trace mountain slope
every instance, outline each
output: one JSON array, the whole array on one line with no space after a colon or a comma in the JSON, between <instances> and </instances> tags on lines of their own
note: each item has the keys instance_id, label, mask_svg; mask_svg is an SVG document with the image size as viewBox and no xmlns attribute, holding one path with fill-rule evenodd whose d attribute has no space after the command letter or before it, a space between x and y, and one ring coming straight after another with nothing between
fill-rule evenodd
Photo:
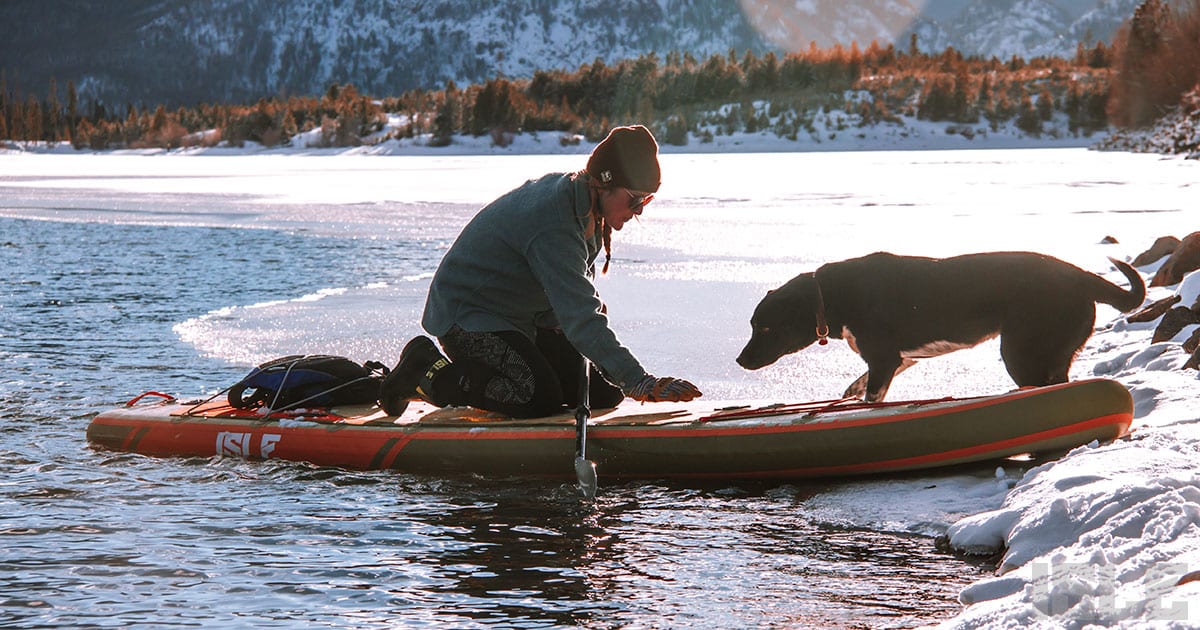
<instances>
[{"instance_id":1,"label":"mountain slope","mask_svg":"<svg viewBox=\"0 0 1200 630\"><path fill-rule=\"evenodd\" d=\"M120 106L127 102L178 105L217 100L251 102L264 95L320 94L332 83L354 83L364 94L389 95L415 88L442 88L450 79L461 85L497 76L528 77L538 69L575 69L599 59L609 63L647 53L686 52L702 60L714 54L795 50L856 42L863 48L873 40L907 50L912 33L923 51L953 46L970 55L1071 55L1079 38L1107 39L1137 0L799 0L622 0L439 0L422 2L384 0L10 0L0 3L0 59L9 90L42 97L51 78L57 78L61 100L67 81L75 82L81 97Z\"/></svg>"}]
</instances>

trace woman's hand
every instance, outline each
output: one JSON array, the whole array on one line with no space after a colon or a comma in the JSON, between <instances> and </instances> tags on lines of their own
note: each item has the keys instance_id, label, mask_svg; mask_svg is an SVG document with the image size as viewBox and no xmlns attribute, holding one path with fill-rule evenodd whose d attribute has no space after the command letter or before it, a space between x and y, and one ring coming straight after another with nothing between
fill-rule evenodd
<instances>
[{"instance_id":1,"label":"woman's hand","mask_svg":"<svg viewBox=\"0 0 1200 630\"><path fill-rule=\"evenodd\" d=\"M686 402L701 396L702 392L693 384L686 380L669 377L655 377L651 375L647 375L630 389L627 394L630 398L642 402Z\"/></svg>"}]
</instances>

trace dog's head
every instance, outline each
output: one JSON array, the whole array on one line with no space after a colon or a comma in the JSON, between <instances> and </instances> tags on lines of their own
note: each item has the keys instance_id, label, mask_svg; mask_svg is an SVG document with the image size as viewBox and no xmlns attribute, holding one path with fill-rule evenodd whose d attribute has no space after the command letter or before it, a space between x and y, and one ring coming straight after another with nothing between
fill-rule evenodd
<instances>
[{"instance_id":1,"label":"dog's head","mask_svg":"<svg viewBox=\"0 0 1200 630\"><path fill-rule=\"evenodd\" d=\"M752 336L735 361L744 368L754 370L770 365L784 355L799 351L818 340L817 328L818 292L812 273L805 273L794 278L779 288L768 293L757 306L751 319Z\"/></svg>"}]
</instances>

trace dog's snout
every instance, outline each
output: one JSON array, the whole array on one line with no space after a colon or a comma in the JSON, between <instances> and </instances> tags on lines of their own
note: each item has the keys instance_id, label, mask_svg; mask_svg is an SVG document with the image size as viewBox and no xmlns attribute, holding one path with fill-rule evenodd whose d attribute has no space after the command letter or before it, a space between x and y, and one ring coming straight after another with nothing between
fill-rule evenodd
<instances>
[{"instance_id":1,"label":"dog's snout","mask_svg":"<svg viewBox=\"0 0 1200 630\"><path fill-rule=\"evenodd\" d=\"M735 359L736 363L743 368L750 369L747 364L747 349L744 348L739 355Z\"/></svg>"},{"instance_id":2,"label":"dog's snout","mask_svg":"<svg viewBox=\"0 0 1200 630\"><path fill-rule=\"evenodd\" d=\"M756 353L753 348L753 341L742 350L736 359L737 364L743 368L749 370L756 370L770 363L770 361L763 361L761 356L757 356L762 353Z\"/></svg>"}]
</instances>

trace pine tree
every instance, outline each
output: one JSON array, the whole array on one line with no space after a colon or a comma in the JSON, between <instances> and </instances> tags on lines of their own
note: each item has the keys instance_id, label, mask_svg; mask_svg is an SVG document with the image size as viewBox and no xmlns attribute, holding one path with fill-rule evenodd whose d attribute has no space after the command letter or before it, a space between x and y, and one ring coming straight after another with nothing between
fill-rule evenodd
<instances>
[{"instance_id":1,"label":"pine tree","mask_svg":"<svg viewBox=\"0 0 1200 630\"><path fill-rule=\"evenodd\" d=\"M460 128L458 122L462 115L462 105L460 101L459 93L452 80L448 84L434 120L434 127L432 137L429 142L429 146L441 147L451 145L453 133Z\"/></svg>"},{"instance_id":2,"label":"pine tree","mask_svg":"<svg viewBox=\"0 0 1200 630\"><path fill-rule=\"evenodd\" d=\"M141 118L135 106L128 103L126 115L122 128L122 133L121 142L127 147L132 148L142 135Z\"/></svg>"},{"instance_id":3,"label":"pine tree","mask_svg":"<svg viewBox=\"0 0 1200 630\"><path fill-rule=\"evenodd\" d=\"M12 99L8 107L10 113L8 124L9 135L10 139L15 141L24 139L24 126L26 118L23 105L19 100Z\"/></svg>"},{"instance_id":4,"label":"pine tree","mask_svg":"<svg viewBox=\"0 0 1200 630\"><path fill-rule=\"evenodd\" d=\"M1167 33L1171 25L1171 17L1168 6L1161 0L1145 0L1136 9L1130 21L1117 37L1121 50L1110 108L1112 117L1117 124L1125 126L1141 126L1149 124L1159 116L1162 108L1175 103L1181 93L1165 86L1171 82L1170 73L1177 72L1176 68L1165 68Z\"/></svg>"},{"instance_id":5,"label":"pine tree","mask_svg":"<svg viewBox=\"0 0 1200 630\"><path fill-rule=\"evenodd\" d=\"M952 98L952 117L956 122L965 123L972 123L978 121L978 115L974 110L969 90L970 84L970 77L966 64L959 63L954 74Z\"/></svg>"},{"instance_id":6,"label":"pine tree","mask_svg":"<svg viewBox=\"0 0 1200 630\"><path fill-rule=\"evenodd\" d=\"M0 69L0 143L6 140L15 139L10 132L8 121L12 117L7 90L6 73Z\"/></svg>"},{"instance_id":7,"label":"pine tree","mask_svg":"<svg viewBox=\"0 0 1200 630\"><path fill-rule=\"evenodd\" d=\"M666 134L663 140L668 144L676 146L684 146L688 144L688 125L686 119L681 113L677 113L668 117L666 121Z\"/></svg>"},{"instance_id":8,"label":"pine tree","mask_svg":"<svg viewBox=\"0 0 1200 630\"><path fill-rule=\"evenodd\" d=\"M1042 119L1032 103L1032 99L1028 93L1023 93L1020 104L1015 126L1033 136L1040 136L1042 128Z\"/></svg>"},{"instance_id":9,"label":"pine tree","mask_svg":"<svg viewBox=\"0 0 1200 630\"><path fill-rule=\"evenodd\" d=\"M155 110L152 121L150 125L149 132L156 133L162 132L166 128L168 121L166 111L164 105L159 105Z\"/></svg>"},{"instance_id":10,"label":"pine tree","mask_svg":"<svg viewBox=\"0 0 1200 630\"><path fill-rule=\"evenodd\" d=\"M953 79L944 75L939 75L927 83L918 106L918 118L934 121L953 120L957 118L955 99L955 85Z\"/></svg>"},{"instance_id":11,"label":"pine tree","mask_svg":"<svg viewBox=\"0 0 1200 630\"><path fill-rule=\"evenodd\" d=\"M1092 68L1106 68L1111 66L1110 50L1103 41L1099 41L1090 51L1087 60L1087 65Z\"/></svg>"},{"instance_id":12,"label":"pine tree","mask_svg":"<svg viewBox=\"0 0 1200 630\"><path fill-rule=\"evenodd\" d=\"M1088 50L1084 41L1079 41L1076 46L1075 54L1073 60L1075 65L1080 66L1085 64L1087 59L1087 50Z\"/></svg>"},{"instance_id":13,"label":"pine tree","mask_svg":"<svg viewBox=\"0 0 1200 630\"><path fill-rule=\"evenodd\" d=\"M1039 93L1036 105L1037 112L1041 121L1050 121L1055 107L1055 102L1051 93L1047 88L1043 88Z\"/></svg>"},{"instance_id":14,"label":"pine tree","mask_svg":"<svg viewBox=\"0 0 1200 630\"><path fill-rule=\"evenodd\" d=\"M94 128L87 119L81 119L78 123L71 131L71 145L77 150L81 150L89 147L89 141L91 136L94 132Z\"/></svg>"},{"instance_id":15,"label":"pine tree","mask_svg":"<svg viewBox=\"0 0 1200 630\"><path fill-rule=\"evenodd\" d=\"M115 137L115 124L108 121L98 120L94 127L92 134L88 139L88 144L92 150L102 150L107 149L113 137Z\"/></svg>"},{"instance_id":16,"label":"pine tree","mask_svg":"<svg viewBox=\"0 0 1200 630\"><path fill-rule=\"evenodd\" d=\"M1065 107L1068 118L1068 131L1077 136L1081 127L1082 127L1081 116L1083 108L1082 99L1078 82L1073 81L1069 84Z\"/></svg>"},{"instance_id":17,"label":"pine tree","mask_svg":"<svg viewBox=\"0 0 1200 630\"><path fill-rule=\"evenodd\" d=\"M63 138L60 128L61 124L61 106L58 100L56 79L51 76L48 94L48 99L44 107L46 124L45 135L44 139L49 142L56 142Z\"/></svg>"},{"instance_id":18,"label":"pine tree","mask_svg":"<svg viewBox=\"0 0 1200 630\"><path fill-rule=\"evenodd\" d=\"M279 125L284 144L291 145L293 137L297 135L298 131L297 125L291 109L292 108L288 107L283 109L283 115Z\"/></svg>"},{"instance_id":19,"label":"pine tree","mask_svg":"<svg viewBox=\"0 0 1200 630\"><path fill-rule=\"evenodd\" d=\"M980 82L979 89L976 96L976 108L980 111L986 112L992 109L993 105L992 84L992 80L990 74L984 74Z\"/></svg>"},{"instance_id":20,"label":"pine tree","mask_svg":"<svg viewBox=\"0 0 1200 630\"><path fill-rule=\"evenodd\" d=\"M68 81L68 93L67 116L66 124L68 132L70 135L69 139L74 140L74 134L75 128L79 121L78 97L74 81Z\"/></svg>"},{"instance_id":21,"label":"pine tree","mask_svg":"<svg viewBox=\"0 0 1200 630\"><path fill-rule=\"evenodd\" d=\"M37 141L42 139L44 130L42 106L33 95L29 95L25 110L25 121L24 125L25 135L25 140L30 141Z\"/></svg>"}]
</instances>

